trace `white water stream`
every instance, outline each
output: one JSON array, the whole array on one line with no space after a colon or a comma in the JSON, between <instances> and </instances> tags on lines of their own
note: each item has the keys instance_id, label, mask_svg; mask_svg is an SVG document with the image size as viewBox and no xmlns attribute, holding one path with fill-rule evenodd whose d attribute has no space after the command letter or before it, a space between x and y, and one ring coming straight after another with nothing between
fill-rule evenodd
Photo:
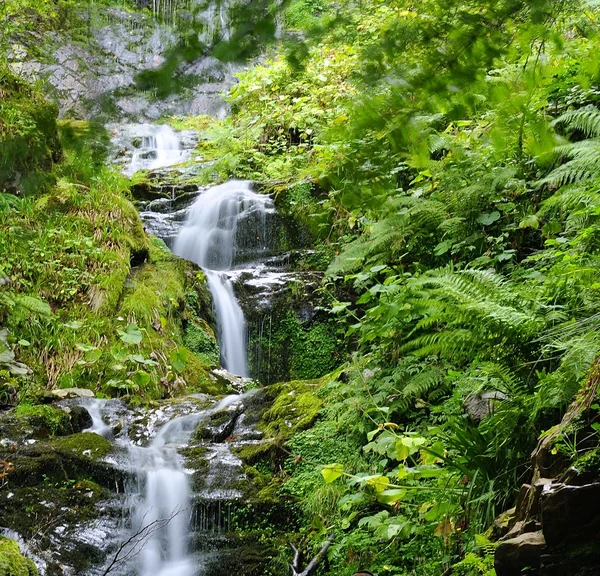
<instances>
[{"instance_id":1,"label":"white water stream","mask_svg":"<svg viewBox=\"0 0 600 576\"><path fill-rule=\"evenodd\" d=\"M129 138L137 144L132 152L131 161L124 172L130 176L141 169L152 170L177 164L186 160L190 151L182 149L180 138L172 128L166 125L140 124L127 125Z\"/></svg>"},{"instance_id":2,"label":"white water stream","mask_svg":"<svg viewBox=\"0 0 600 576\"><path fill-rule=\"evenodd\" d=\"M129 472L130 478L125 487L129 509L127 514L131 519L130 536L117 565L119 575L135 573L141 576L193 576L198 574L198 563L188 544L190 536L190 520L193 514L192 497L189 485L189 473L183 468L183 460L177 451L181 447L187 445L195 429L213 413L243 401L245 395L232 395L224 398L213 407L171 419L160 428L148 446L135 445L123 431L116 440L124 451L124 463ZM95 399L81 402L92 416L93 425L85 431L111 437L112 430L103 420L103 411L107 401Z\"/></svg>"},{"instance_id":3,"label":"white water stream","mask_svg":"<svg viewBox=\"0 0 600 576\"><path fill-rule=\"evenodd\" d=\"M199 196L189 211L186 221L175 241L173 253L196 263L204 270L213 299L218 328L222 364L230 372L239 376L248 376L246 334L244 317L233 291L233 286L228 274L248 253L253 254L266 249L266 237L267 215L274 211L272 200L267 196L258 194L251 189L251 183L247 181L231 181L212 187Z\"/></svg>"}]
</instances>

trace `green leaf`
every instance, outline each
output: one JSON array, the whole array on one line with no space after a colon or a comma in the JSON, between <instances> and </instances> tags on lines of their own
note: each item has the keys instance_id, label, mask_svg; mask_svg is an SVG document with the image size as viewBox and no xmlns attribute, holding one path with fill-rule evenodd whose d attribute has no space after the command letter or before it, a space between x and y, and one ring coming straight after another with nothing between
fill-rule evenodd
<instances>
[{"instance_id":1,"label":"green leaf","mask_svg":"<svg viewBox=\"0 0 600 576\"><path fill-rule=\"evenodd\" d=\"M64 323L63 326L69 328L74 329L72 330L77 330L83 327L83 323L78 321L71 321L73 322Z\"/></svg>"},{"instance_id":2,"label":"green leaf","mask_svg":"<svg viewBox=\"0 0 600 576\"><path fill-rule=\"evenodd\" d=\"M399 501L403 499L406 494L406 490L402 489L398 489L385 489L377 494L377 500L384 504L392 504Z\"/></svg>"},{"instance_id":3,"label":"green leaf","mask_svg":"<svg viewBox=\"0 0 600 576\"><path fill-rule=\"evenodd\" d=\"M133 376L132 380L137 387L142 388L146 387L150 383L151 379L151 375L144 371L137 371Z\"/></svg>"},{"instance_id":4,"label":"green leaf","mask_svg":"<svg viewBox=\"0 0 600 576\"><path fill-rule=\"evenodd\" d=\"M27 347L31 345L32 344L28 341L24 339L20 339L18 342L19 345L22 346Z\"/></svg>"},{"instance_id":5,"label":"green leaf","mask_svg":"<svg viewBox=\"0 0 600 576\"><path fill-rule=\"evenodd\" d=\"M120 338L124 343L129 344L139 344L142 340L142 334L138 328L136 324L132 323L127 326L125 330L118 329L118 331Z\"/></svg>"},{"instance_id":6,"label":"green leaf","mask_svg":"<svg viewBox=\"0 0 600 576\"><path fill-rule=\"evenodd\" d=\"M181 373L185 369L187 358L187 350L181 347L172 351L169 356L169 362L177 372Z\"/></svg>"},{"instance_id":7,"label":"green leaf","mask_svg":"<svg viewBox=\"0 0 600 576\"><path fill-rule=\"evenodd\" d=\"M500 214L497 210L493 212L488 214L483 212L477 219L478 222L485 226L490 225L500 219Z\"/></svg>"},{"instance_id":8,"label":"green leaf","mask_svg":"<svg viewBox=\"0 0 600 576\"><path fill-rule=\"evenodd\" d=\"M448 252L451 248L454 242L450 241L443 241L436 246L434 250L434 255L439 256L440 256Z\"/></svg>"},{"instance_id":9,"label":"green leaf","mask_svg":"<svg viewBox=\"0 0 600 576\"><path fill-rule=\"evenodd\" d=\"M331 464L326 466L320 471L326 483L331 483L343 475L344 471L343 465L339 464Z\"/></svg>"},{"instance_id":10,"label":"green leaf","mask_svg":"<svg viewBox=\"0 0 600 576\"><path fill-rule=\"evenodd\" d=\"M530 215L521 220L519 224L519 228L523 229L530 228L538 230L540 222L536 215Z\"/></svg>"}]
</instances>

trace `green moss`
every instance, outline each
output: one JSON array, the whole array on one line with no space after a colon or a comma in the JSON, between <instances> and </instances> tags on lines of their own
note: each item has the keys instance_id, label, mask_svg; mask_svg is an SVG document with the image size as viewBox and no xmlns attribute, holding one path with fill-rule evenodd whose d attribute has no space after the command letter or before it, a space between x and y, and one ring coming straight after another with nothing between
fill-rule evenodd
<instances>
[{"instance_id":1,"label":"green moss","mask_svg":"<svg viewBox=\"0 0 600 576\"><path fill-rule=\"evenodd\" d=\"M56 105L46 101L41 92L15 76L5 65L0 64L0 191L5 190L31 192L40 188L42 184L50 181L49 172L54 161L59 161L61 154L56 121L58 112Z\"/></svg>"},{"instance_id":2,"label":"green moss","mask_svg":"<svg viewBox=\"0 0 600 576\"><path fill-rule=\"evenodd\" d=\"M69 430L70 418L66 412L48 405L33 405L21 404L15 408L14 414L17 419L42 431L47 430L50 435L63 434Z\"/></svg>"},{"instance_id":3,"label":"green moss","mask_svg":"<svg viewBox=\"0 0 600 576\"><path fill-rule=\"evenodd\" d=\"M270 436L282 439L288 439L298 432L311 426L315 421L322 406L321 400L314 395L321 382L317 381L296 381L272 386L277 395L271 407L263 414L260 427Z\"/></svg>"},{"instance_id":4,"label":"green moss","mask_svg":"<svg viewBox=\"0 0 600 576\"><path fill-rule=\"evenodd\" d=\"M180 454L182 454L186 460L186 466L191 469L197 472L203 472L207 470L209 466L209 464L205 457L207 450L204 446L194 446L180 449Z\"/></svg>"},{"instance_id":5,"label":"green moss","mask_svg":"<svg viewBox=\"0 0 600 576\"><path fill-rule=\"evenodd\" d=\"M200 326L190 322L186 327L184 333L184 342L185 346L200 358L210 365L218 365L219 359L219 349L214 335L207 324Z\"/></svg>"},{"instance_id":6,"label":"green moss","mask_svg":"<svg viewBox=\"0 0 600 576\"><path fill-rule=\"evenodd\" d=\"M37 576L38 572L32 560L23 556L20 551L18 543L5 537L0 536L0 576Z\"/></svg>"},{"instance_id":7,"label":"green moss","mask_svg":"<svg viewBox=\"0 0 600 576\"><path fill-rule=\"evenodd\" d=\"M84 433L73 434L62 438L57 438L52 441L51 445L55 448L62 451L74 452L79 456L83 456L95 459L99 459L104 457L111 451L112 447L111 443L106 439L96 434Z\"/></svg>"}]
</instances>

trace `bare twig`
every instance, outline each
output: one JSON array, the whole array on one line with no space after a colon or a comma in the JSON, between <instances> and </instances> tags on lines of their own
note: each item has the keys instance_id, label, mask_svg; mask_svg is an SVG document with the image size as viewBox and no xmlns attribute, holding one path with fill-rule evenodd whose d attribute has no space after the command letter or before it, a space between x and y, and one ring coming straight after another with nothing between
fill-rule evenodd
<instances>
[{"instance_id":1,"label":"bare twig","mask_svg":"<svg viewBox=\"0 0 600 576\"><path fill-rule=\"evenodd\" d=\"M140 553L148 539L155 533L161 529L177 516L188 508L175 510L169 517L157 519L145 525L118 546L117 550L112 560L101 576L106 576L118 565L126 562ZM146 518L145 514L142 520Z\"/></svg>"},{"instance_id":2,"label":"bare twig","mask_svg":"<svg viewBox=\"0 0 600 576\"><path fill-rule=\"evenodd\" d=\"M311 576L314 572L319 564L325 556L328 549L334 541L334 536L332 533L323 544L320 550L313 558L304 570L300 572L301 568L300 563L300 553L296 547L291 544L290 545L294 552L294 558L291 565L292 575L295 576Z\"/></svg>"}]
</instances>

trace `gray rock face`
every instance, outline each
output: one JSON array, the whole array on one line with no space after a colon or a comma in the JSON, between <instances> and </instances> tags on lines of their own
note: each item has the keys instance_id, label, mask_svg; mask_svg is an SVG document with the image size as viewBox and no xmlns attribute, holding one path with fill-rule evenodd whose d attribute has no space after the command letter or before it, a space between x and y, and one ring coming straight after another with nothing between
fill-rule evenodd
<instances>
[{"instance_id":1,"label":"gray rock face","mask_svg":"<svg viewBox=\"0 0 600 576\"><path fill-rule=\"evenodd\" d=\"M496 550L494 567L496 571L497 576L515 576L521 574L524 568L528 569L527 574L531 576L538 574L541 563L542 554L546 551L546 544L542 531L526 533L511 539L503 541Z\"/></svg>"},{"instance_id":2,"label":"gray rock face","mask_svg":"<svg viewBox=\"0 0 600 576\"><path fill-rule=\"evenodd\" d=\"M81 40L82 29L76 41L63 32L41 35L34 33L21 44L14 44L8 56L13 71L28 80L43 80L48 96L59 104L61 117L107 121L152 121L166 115L207 114L217 116L225 114L226 106L220 94L233 84L234 68L207 56L180 65L175 72L185 86L182 90L159 100L153 90L141 90L136 87L136 75L145 70L154 70L164 63L167 51L175 45L177 37L173 28L145 13L135 13L116 8L91 8L79 14L83 27L87 27L87 39ZM44 58L36 56L41 45L45 53Z\"/></svg>"}]
</instances>

